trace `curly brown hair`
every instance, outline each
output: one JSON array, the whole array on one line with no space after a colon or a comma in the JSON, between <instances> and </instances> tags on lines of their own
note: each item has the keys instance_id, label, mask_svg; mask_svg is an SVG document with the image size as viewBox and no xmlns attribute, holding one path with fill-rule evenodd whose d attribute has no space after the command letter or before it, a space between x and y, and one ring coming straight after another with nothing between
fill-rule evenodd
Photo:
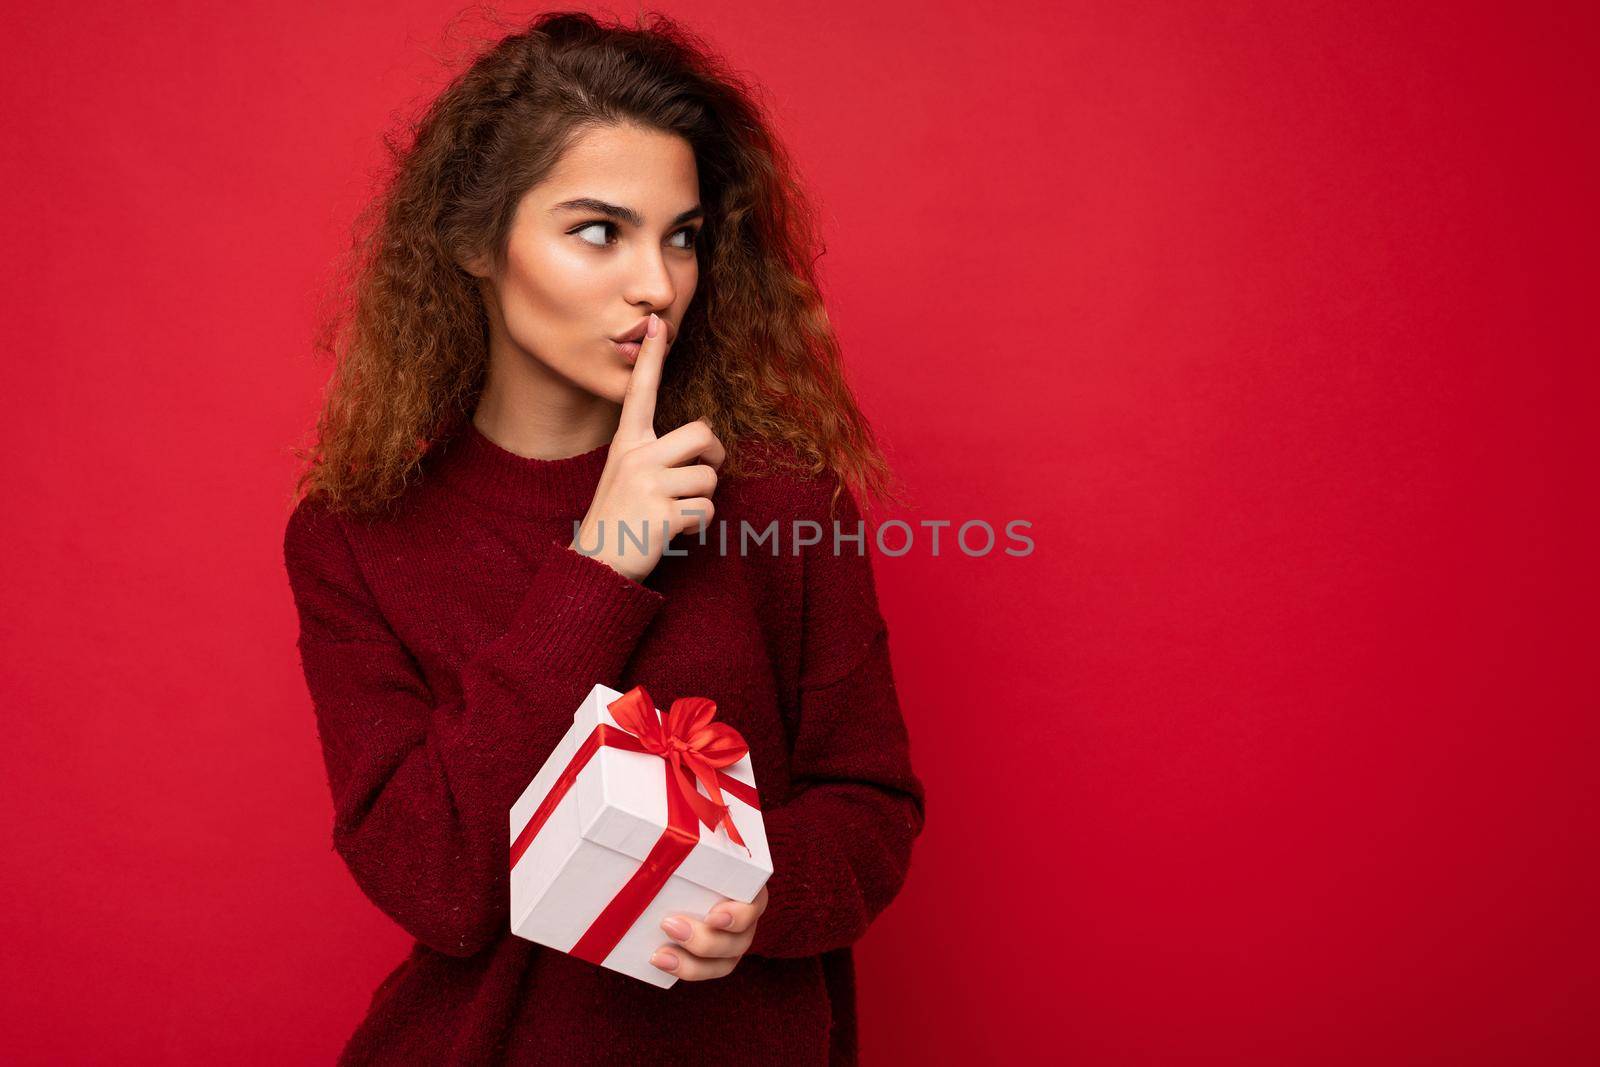
<instances>
[{"instance_id":1,"label":"curly brown hair","mask_svg":"<svg viewBox=\"0 0 1600 1067\"><path fill-rule=\"evenodd\" d=\"M847 485L864 504L898 499L899 487L845 379L838 344L820 295L813 264L822 253L805 194L753 91L695 36L667 17L653 12L634 26L603 24L584 12L549 12L484 49L398 136L385 137L390 174L362 214L316 338L317 350L334 361L312 447L293 449L303 463L294 496L315 494L335 510L363 513L383 510L403 493L430 449L473 411L484 385L489 359L488 321L480 290L462 263L485 252L504 265L510 226L520 197L549 173L569 145L589 128L625 122L680 135L695 151L706 215L699 240L701 280L663 373L656 414L658 433L703 417L728 447L724 475L758 473L784 458L799 472L836 475L834 501ZM740 448L760 440L788 448Z\"/></svg>"}]
</instances>

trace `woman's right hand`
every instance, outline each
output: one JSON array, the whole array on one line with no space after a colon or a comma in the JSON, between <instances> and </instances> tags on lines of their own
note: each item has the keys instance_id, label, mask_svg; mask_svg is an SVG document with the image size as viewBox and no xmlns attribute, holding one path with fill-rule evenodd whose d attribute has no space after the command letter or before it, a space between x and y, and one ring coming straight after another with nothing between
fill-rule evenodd
<instances>
[{"instance_id":1,"label":"woman's right hand","mask_svg":"<svg viewBox=\"0 0 1600 1067\"><path fill-rule=\"evenodd\" d=\"M711 521L718 470L726 458L725 448L704 420L694 420L658 438L654 431L656 397L667 347L667 326L653 313L625 393L619 424L593 500L571 547L606 563L634 581L641 581L656 567L670 538L688 529L699 530ZM620 535L622 523L631 531L627 540Z\"/></svg>"}]
</instances>

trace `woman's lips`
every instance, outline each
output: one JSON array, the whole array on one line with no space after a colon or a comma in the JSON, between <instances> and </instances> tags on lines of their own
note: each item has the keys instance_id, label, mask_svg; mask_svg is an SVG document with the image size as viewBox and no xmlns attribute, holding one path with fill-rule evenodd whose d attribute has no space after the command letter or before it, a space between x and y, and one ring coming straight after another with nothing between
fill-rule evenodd
<instances>
[{"instance_id":1,"label":"woman's lips","mask_svg":"<svg viewBox=\"0 0 1600 1067\"><path fill-rule=\"evenodd\" d=\"M634 364L642 347L642 342L620 342L612 341L611 342L629 364Z\"/></svg>"}]
</instances>

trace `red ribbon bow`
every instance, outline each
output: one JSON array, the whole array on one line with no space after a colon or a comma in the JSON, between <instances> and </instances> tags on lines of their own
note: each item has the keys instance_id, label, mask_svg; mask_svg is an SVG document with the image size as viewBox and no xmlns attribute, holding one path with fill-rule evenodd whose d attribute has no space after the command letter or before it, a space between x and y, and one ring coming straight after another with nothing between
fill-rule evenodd
<instances>
[{"instance_id":1,"label":"red ribbon bow","mask_svg":"<svg viewBox=\"0 0 1600 1067\"><path fill-rule=\"evenodd\" d=\"M714 832L719 824L726 826L730 840L750 851L738 832L719 786L717 769L731 765L747 755L749 747L737 730L725 723L713 721L717 704L708 698L692 696L675 699L663 721L644 686L637 685L606 706L620 727L637 738L649 752L661 756L670 766L669 778L699 820ZM705 786L707 796L696 790L695 779Z\"/></svg>"}]
</instances>

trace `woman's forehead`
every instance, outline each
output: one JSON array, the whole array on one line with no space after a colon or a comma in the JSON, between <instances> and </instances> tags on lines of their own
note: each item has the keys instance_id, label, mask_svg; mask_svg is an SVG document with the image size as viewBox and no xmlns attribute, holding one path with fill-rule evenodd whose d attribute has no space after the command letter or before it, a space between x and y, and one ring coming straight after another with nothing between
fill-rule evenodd
<instances>
[{"instance_id":1,"label":"woman's forehead","mask_svg":"<svg viewBox=\"0 0 1600 1067\"><path fill-rule=\"evenodd\" d=\"M698 199L698 172L692 148L683 137L633 126L588 129L570 145L547 177L528 194L541 207L547 210L567 209L563 205L573 204L576 210L593 210L593 200L627 209L646 222L653 218L670 218L696 206Z\"/></svg>"}]
</instances>

